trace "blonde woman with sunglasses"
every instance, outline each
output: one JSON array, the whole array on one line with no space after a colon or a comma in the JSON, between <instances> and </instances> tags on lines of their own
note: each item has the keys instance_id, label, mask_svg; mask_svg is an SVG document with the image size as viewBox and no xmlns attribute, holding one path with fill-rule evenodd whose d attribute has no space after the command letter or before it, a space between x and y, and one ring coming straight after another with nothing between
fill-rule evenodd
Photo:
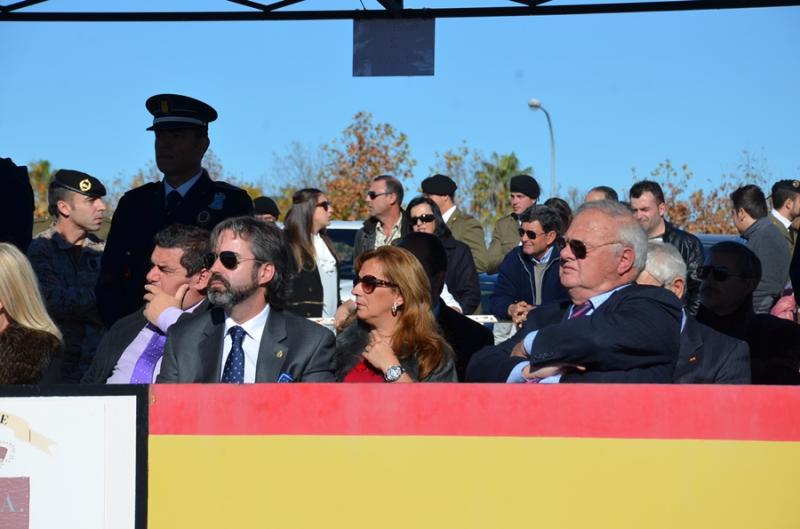
<instances>
[{"instance_id":1,"label":"blonde woman with sunglasses","mask_svg":"<svg viewBox=\"0 0 800 529\"><path fill-rule=\"evenodd\" d=\"M399 383L424 382L453 382L457 380L452 351L440 334L431 306L430 283L418 259L404 248L385 246L364 253L357 258L355 267L356 271L352 293L355 298L356 311L343 331L337 336L336 355L336 379L347 382L376 382Z\"/></svg>"}]
</instances>

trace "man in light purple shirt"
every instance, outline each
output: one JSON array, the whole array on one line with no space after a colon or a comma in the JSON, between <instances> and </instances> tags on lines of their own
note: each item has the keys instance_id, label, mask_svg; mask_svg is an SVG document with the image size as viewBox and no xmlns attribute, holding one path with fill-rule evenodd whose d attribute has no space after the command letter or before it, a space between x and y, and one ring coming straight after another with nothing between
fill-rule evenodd
<instances>
[{"instance_id":1,"label":"man in light purple shirt","mask_svg":"<svg viewBox=\"0 0 800 529\"><path fill-rule=\"evenodd\" d=\"M204 257L210 250L209 232L193 226L174 224L162 230L155 235L155 247L151 255L152 266L147 276L145 303L142 309L117 321L105 335L98 348L94 361L83 379L82 383L152 383L159 372L167 331L178 319L203 308L209 273L204 264Z\"/></svg>"}]
</instances>

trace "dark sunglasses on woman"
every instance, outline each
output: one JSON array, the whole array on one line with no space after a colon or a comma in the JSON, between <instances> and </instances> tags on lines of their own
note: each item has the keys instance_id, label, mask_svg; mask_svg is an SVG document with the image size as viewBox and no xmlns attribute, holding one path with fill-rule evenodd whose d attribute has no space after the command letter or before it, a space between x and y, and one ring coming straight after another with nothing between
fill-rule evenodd
<instances>
[{"instance_id":1,"label":"dark sunglasses on woman","mask_svg":"<svg viewBox=\"0 0 800 529\"><path fill-rule=\"evenodd\" d=\"M209 269L213 266L217 259L219 259L222 265L229 270L235 270L239 263L246 261L261 261L256 258L240 258L235 252L229 251L224 251L217 254L213 253L209 253L204 256L204 264L207 269Z\"/></svg>"},{"instance_id":2,"label":"dark sunglasses on woman","mask_svg":"<svg viewBox=\"0 0 800 529\"><path fill-rule=\"evenodd\" d=\"M327 212L330 206L330 202L328 201L324 201L316 204L316 207L319 207L323 208Z\"/></svg>"},{"instance_id":3,"label":"dark sunglasses on woman","mask_svg":"<svg viewBox=\"0 0 800 529\"><path fill-rule=\"evenodd\" d=\"M429 223L434 221L436 217L432 214L424 214L419 216L413 216L409 219L412 226L416 225L421 222L422 223Z\"/></svg>"},{"instance_id":4,"label":"dark sunglasses on woman","mask_svg":"<svg viewBox=\"0 0 800 529\"><path fill-rule=\"evenodd\" d=\"M702 280L706 280L711 277L718 282L724 282L730 277L746 277L742 274L737 274L731 273L727 267L721 266L702 266L697 269L697 276Z\"/></svg>"},{"instance_id":5,"label":"dark sunglasses on woman","mask_svg":"<svg viewBox=\"0 0 800 529\"><path fill-rule=\"evenodd\" d=\"M376 287L396 288L398 285L391 282L379 279L371 275L359 276L357 275L353 281L353 286L361 284L362 291L366 294L372 294Z\"/></svg>"}]
</instances>

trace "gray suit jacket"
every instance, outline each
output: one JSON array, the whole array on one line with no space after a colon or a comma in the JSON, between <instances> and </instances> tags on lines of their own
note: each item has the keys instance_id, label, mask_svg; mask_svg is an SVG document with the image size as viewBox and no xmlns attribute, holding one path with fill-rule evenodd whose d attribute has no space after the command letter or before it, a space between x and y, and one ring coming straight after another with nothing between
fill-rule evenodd
<instances>
[{"instance_id":1,"label":"gray suit jacket","mask_svg":"<svg viewBox=\"0 0 800 529\"><path fill-rule=\"evenodd\" d=\"M321 326L296 315L271 307L263 333L256 368L256 382L277 382L284 373L296 382L335 382L334 347L335 341L333 333ZM175 383L219 383L222 369L222 350L225 316L223 309L215 308L206 313L175 324L169 329L161 370L156 382Z\"/></svg>"}]
</instances>

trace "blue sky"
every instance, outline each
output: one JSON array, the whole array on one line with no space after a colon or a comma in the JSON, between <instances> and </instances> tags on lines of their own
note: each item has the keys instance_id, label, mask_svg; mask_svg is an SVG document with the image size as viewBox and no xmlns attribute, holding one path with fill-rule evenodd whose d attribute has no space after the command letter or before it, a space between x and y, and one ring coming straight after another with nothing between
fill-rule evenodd
<instances>
[{"instance_id":1,"label":"blue sky","mask_svg":"<svg viewBox=\"0 0 800 529\"><path fill-rule=\"evenodd\" d=\"M146 98L161 91L188 94L213 104L221 118L210 127L212 147L230 175L268 188L286 183L273 167L275 155L286 153L293 140L313 147L336 138L361 109L407 133L418 165L407 187L413 193L433 162L435 154L465 142L485 154L515 152L525 165L532 165L547 192L550 179L550 150L545 116L528 110L527 100L538 97L552 115L557 147L557 174L561 189L607 184L622 190L630 185L632 166L644 177L664 158L692 167L698 187L736 169L745 148L763 158L774 179L800 177L800 7L695 12L438 20L436 26L436 76L411 78L352 78L352 22L88 23L0 23L0 156L11 156L18 164L48 158L54 166L81 169L106 180L130 176L153 159L152 134L144 130L152 120L143 105ZM107 2L53 0L29 10L106 9ZM187 2L136 2L115 2L116 9L186 9ZM359 0L317 0L305 8L360 8ZM505 4L456 1L405 2L407 7ZM245 9L225 2L197 1L198 9ZM362 0L367 8L377 8L375 0Z\"/></svg>"}]
</instances>

